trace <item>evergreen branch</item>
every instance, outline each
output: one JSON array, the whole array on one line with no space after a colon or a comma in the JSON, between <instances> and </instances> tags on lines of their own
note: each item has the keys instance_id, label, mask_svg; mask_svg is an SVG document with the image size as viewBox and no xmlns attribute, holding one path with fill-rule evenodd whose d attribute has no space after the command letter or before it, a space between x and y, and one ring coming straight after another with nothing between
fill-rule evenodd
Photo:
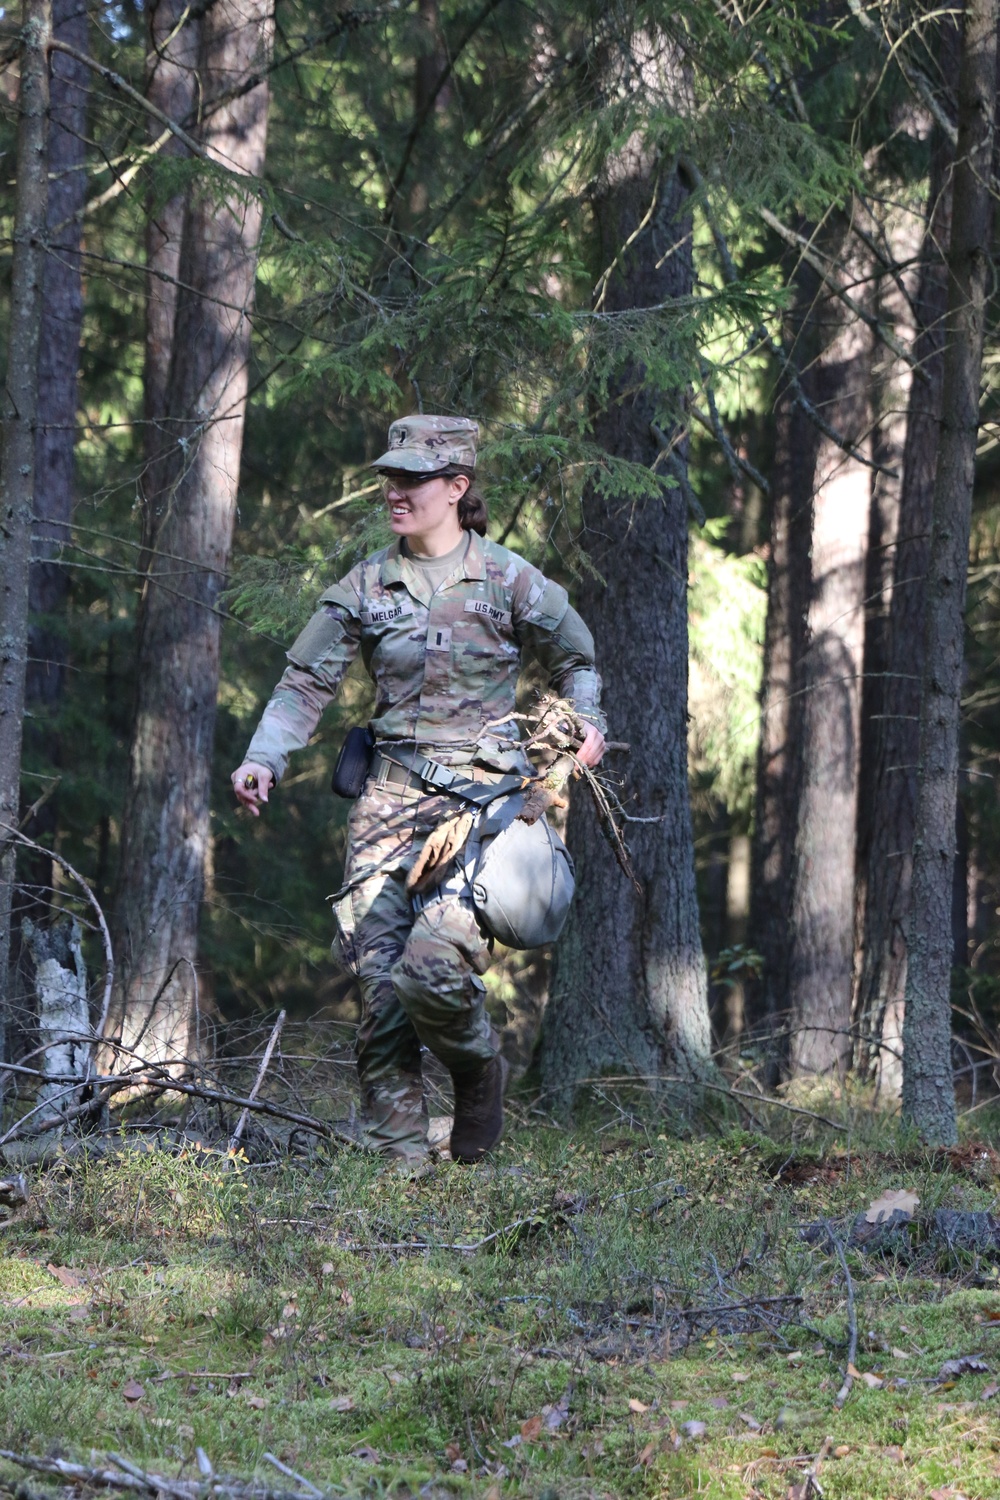
<instances>
[{"instance_id":1,"label":"evergreen branch","mask_svg":"<svg viewBox=\"0 0 1000 1500\"><path fill-rule=\"evenodd\" d=\"M656 423L650 423L650 430L665 461L671 477L675 479L689 510L699 527L705 527L707 517L689 481L687 467L675 450L675 442L671 441Z\"/></svg>"},{"instance_id":2,"label":"evergreen branch","mask_svg":"<svg viewBox=\"0 0 1000 1500\"><path fill-rule=\"evenodd\" d=\"M861 25L874 39L885 57L890 60L894 59L911 90L926 107L952 146L958 147L958 127L950 120L936 97L930 81L920 68L906 61L901 54L901 38L891 42L875 24L859 0L848 0L849 9Z\"/></svg>"},{"instance_id":3,"label":"evergreen branch","mask_svg":"<svg viewBox=\"0 0 1000 1500\"><path fill-rule=\"evenodd\" d=\"M412 124L397 171L390 184L382 222L391 222L394 206L406 174L413 152L441 92L449 80L462 53L502 0L486 0L485 4L473 19L449 56L428 97Z\"/></svg>"},{"instance_id":4,"label":"evergreen branch","mask_svg":"<svg viewBox=\"0 0 1000 1500\"><path fill-rule=\"evenodd\" d=\"M796 403L810 422L843 452L863 466L892 478L898 478L898 471L869 458L848 438L832 426L806 394L797 369L785 349L768 331L762 323L752 333L753 342L767 349L778 363ZM684 155L679 158L679 164L694 188L702 193L702 206L716 249L725 283L731 285L738 284L740 279L725 237L712 210L700 170L691 158Z\"/></svg>"},{"instance_id":5,"label":"evergreen branch","mask_svg":"<svg viewBox=\"0 0 1000 1500\"><path fill-rule=\"evenodd\" d=\"M896 357L908 366L923 383L929 384L929 377L922 363L914 358L902 345L896 336L871 314L843 287L839 285L830 268L834 263L824 264L824 258L815 250L807 237L785 225L768 209L762 206L757 210L763 221L788 244L799 251L803 259L817 274L825 286L880 340L885 343Z\"/></svg>"},{"instance_id":6,"label":"evergreen branch","mask_svg":"<svg viewBox=\"0 0 1000 1500\"><path fill-rule=\"evenodd\" d=\"M425 236L428 241L447 219L481 174L529 121L550 92L569 70L585 60L610 35L610 24L606 21L603 26L598 26L590 38L556 60L523 104L511 112L497 128L482 155L447 201Z\"/></svg>"},{"instance_id":7,"label":"evergreen branch","mask_svg":"<svg viewBox=\"0 0 1000 1500\"><path fill-rule=\"evenodd\" d=\"M740 472L768 496L772 493L770 483L757 468L734 449L720 419L711 393L707 392L710 398L710 416L705 414L699 407L689 403L688 412L702 427L713 435L719 444L735 479Z\"/></svg>"},{"instance_id":8,"label":"evergreen branch","mask_svg":"<svg viewBox=\"0 0 1000 1500\"><path fill-rule=\"evenodd\" d=\"M195 156L216 167L220 165L182 126L144 96L115 71L61 39L51 38L49 45L50 49L62 52L97 74L115 91L123 94L161 124L172 134Z\"/></svg>"}]
</instances>

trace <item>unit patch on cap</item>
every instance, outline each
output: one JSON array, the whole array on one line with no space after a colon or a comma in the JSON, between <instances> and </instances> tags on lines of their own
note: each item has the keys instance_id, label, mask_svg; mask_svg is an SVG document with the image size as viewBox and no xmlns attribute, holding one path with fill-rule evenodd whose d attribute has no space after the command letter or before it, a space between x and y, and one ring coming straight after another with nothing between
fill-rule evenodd
<instances>
[{"instance_id":1,"label":"unit patch on cap","mask_svg":"<svg viewBox=\"0 0 1000 1500\"><path fill-rule=\"evenodd\" d=\"M388 432L388 450L372 463L373 468L413 472L434 473L454 464L473 469L476 463L476 447L479 434L478 424L471 419L436 415L413 415L392 423Z\"/></svg>"}]
</instances>

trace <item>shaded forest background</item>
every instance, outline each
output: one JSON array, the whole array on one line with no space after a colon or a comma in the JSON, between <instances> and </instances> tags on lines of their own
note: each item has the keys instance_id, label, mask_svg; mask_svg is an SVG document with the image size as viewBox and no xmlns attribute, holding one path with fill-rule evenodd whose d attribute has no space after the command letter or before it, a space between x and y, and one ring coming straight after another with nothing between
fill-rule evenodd
<instances>
[{"instance_id":1,"label":"shaded forest background","mask_svg":"<svg viewBox=\"0 0 1000 1500\"><path fill-rule=\"evenodd\" d=\"M487 980L512 1053L527 1067L540 1031L539 1078L554 1096L601 1072L785 1087L789 1079L866 1086L887 1105L899 1100L916 826L926 653L932 522L948 348L974 288L957 297L954 252L970 177L983 188L990 259L997 6L943 13L916 5L599 7L435 0L336 9L302 0L101 5L55 0L53 51L31 40L50 8L32 0L2 23L4 368L18 379L17 244L40 257L27 649L5 648L4 714L24 674L23 745L3 752L20 777L20 844L8 843L5 879L12 918L2 1060L17 1063L37 1047L31 932L70 908L83 920L92 1022L101 1018L105 952L71 866L108 914L117 965L109 1034L162 1056L189 1056L220 1023L275 1011L342 1019L354 1004L349 979L330 962L328 894L340 885L347 809L327 789L340 735L366 716L368 686L354 675L312 746L299 756L259 824L238 815L228 786L292 639L323 586L387 536L366 464L392 418L417 408L479 419L492 534L564 582L594 629L613 733L633 748L616 762L639 893L616 867L579 790L569 819L582 885L571 926L555 955L503 956ZM965 1098L990 1089L1000 1019L998 713L1000 530L995 317L986 302L969 549L956 787L944 797L951 822L945 976L927 991ZM43 232L20 238L12 180L33 46L49 69ZM990 108L962 112L972 38L992 37ZM931 1138L950 1138L954 1122L911 1096L909 1113ZM19 609L7 550L5 611ZM8 451L20 416L6 404Z\"/></svg>"}]
</instances>

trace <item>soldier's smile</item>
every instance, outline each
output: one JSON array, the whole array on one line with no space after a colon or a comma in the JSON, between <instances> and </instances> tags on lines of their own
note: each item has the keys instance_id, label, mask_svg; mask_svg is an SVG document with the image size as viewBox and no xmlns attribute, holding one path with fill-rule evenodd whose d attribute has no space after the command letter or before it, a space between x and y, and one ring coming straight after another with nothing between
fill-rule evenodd
<instances>
[{"instance_id":1,"label":"soldier's smile","mask_svg":"<svg viewBox=\"0 0 1000 1500\"><path fill-rule=\"evenodd\" d=\"M420 544L447 534L450 540L452 532L459 533L456 507L459 496L455 493L455 480L447 475L399 474L383 475L383 491L388 507L390 526L395 535L410 538L420 552L439 550L433 544L427 547Z\"/></svg>"}]
</instances>

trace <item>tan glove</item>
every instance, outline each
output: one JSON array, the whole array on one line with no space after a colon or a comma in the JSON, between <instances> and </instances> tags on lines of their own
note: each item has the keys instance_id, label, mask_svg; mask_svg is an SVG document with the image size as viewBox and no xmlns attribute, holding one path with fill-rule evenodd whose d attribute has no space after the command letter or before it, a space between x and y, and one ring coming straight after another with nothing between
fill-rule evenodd
<instances>
[{"instance_id":1,"label":"tan glove","mask_svg":"<svg viewBox=\"0 0 1000 1500\"><path fill-rule=\"evenodd\" d=\"M439 885L445 876L447 867L464 846L475 819L475 813L470 811L460 814L441 825L428 836L406 880L406 889L409 894L423 894Z\"/></svg>"}]
</instances>

